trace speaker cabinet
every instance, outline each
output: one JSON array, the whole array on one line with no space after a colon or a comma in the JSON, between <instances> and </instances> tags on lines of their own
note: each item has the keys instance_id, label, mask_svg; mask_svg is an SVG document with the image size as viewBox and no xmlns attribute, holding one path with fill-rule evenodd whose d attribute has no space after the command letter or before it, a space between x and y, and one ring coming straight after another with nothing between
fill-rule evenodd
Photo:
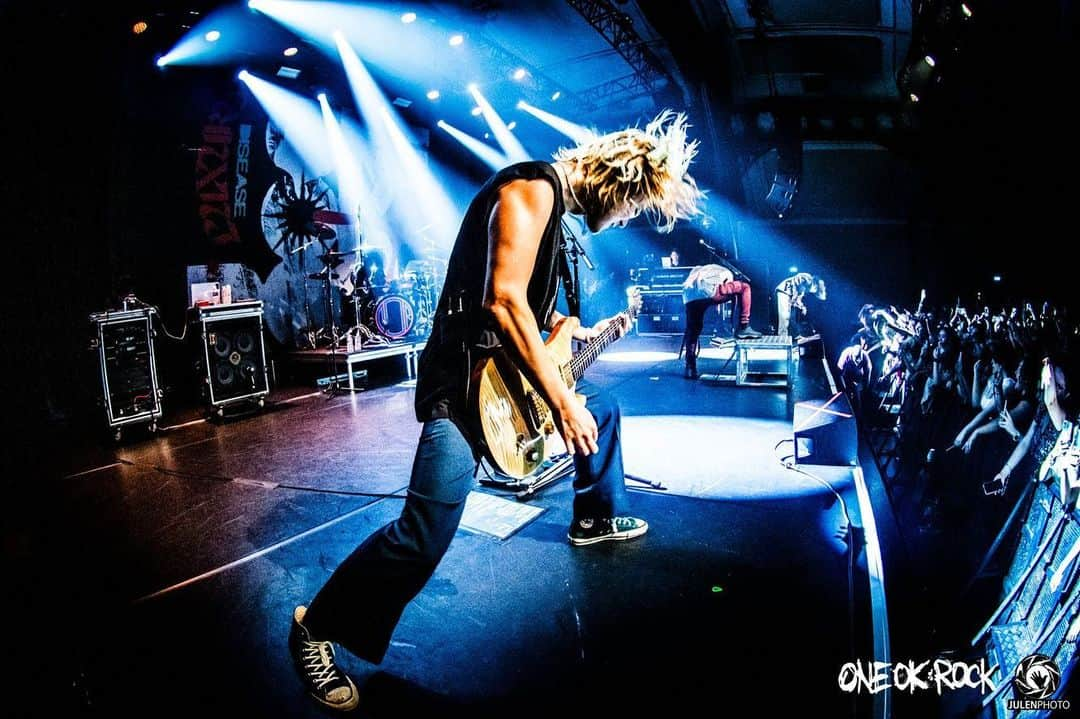
<instances>
[{"instance_id":1,"label":"speaker cabinet","mask_svg":"<svg viewBox=\"0 0 1080 719\"><path fill-rule=\"evenodd\" d=\"M155 431L157 420L162 416L161 391L158 385L154 340L153 319L155 312L152 308L137 309L90 314L90 320L95 326L95 334L90 346L97 351L102 387L102 401L105 410L107 424L118 441L121 437L121 428L126 425L141 423L148 424L151 431Z\"/></svg>"},{"instance_id":2,"label":"speaker cabinet","mask_svg":"<svg viewBox=\"0 0 1080 719\"><path fill-rule=\"evenodd\" d=\"M846 396L841 391L828 398L797 402L794 407L793 425L796 463L817 465L854 466L857 462L858 435L854 415Z\"/></svg>"},{"instance_id":3,"label":"speaker cabinet","mask_svg":"<svg viewBox=\"0 0 1080 719\"><path fill-rule=\"evenodd\" d=\"M263 335L263 310L261 301L249 301L239 303L196 308L196 315L201 341L197 361L204 385L204 398L212 411L222 414L225 406L241 402L250 402L261 406L269 390L268 372Z\"/></svg>"}]
</instances>

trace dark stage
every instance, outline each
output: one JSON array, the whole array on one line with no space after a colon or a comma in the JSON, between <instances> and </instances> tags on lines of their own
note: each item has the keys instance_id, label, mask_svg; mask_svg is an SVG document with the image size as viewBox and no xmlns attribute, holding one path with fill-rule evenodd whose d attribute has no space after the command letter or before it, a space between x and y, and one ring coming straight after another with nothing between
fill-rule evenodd
<instances>
[{"instance_id":1,"label":"dark stage","mask_svg":"<svg viewBox=\"0 0 1080 719\"><path fill-rule=\"evenodd\" d=\"M571 547L566 540L571 494L569 478L553 483L522 503L543 511L504 541L463 528L431 581L407 609L385 662L376 670L341 652L343 666L363 680L361 709L372 715L466 707L472 714L528 714L585 707L623 710L652 701L676 710L727 706L753 698L762 717L815 707L828 716L850 716L870 700L837 690L837 675L844 662L872 656L888 623L880 605L882 583L877 524L862 511L880 493L873 471L865 475L870 492L859 498L852 467L782 464L792 453L792 403L829 392L821 359L804 359L793 388L737 387L728 382L688 381L681 374L677 338L629 337L589 372L621 401L627 474L663 484L661 491L630 479L633 509L652 524L644 539L616 546ZM159 436L133 437L115 448L96 444L55 460L68 466L39 483L21 518L14 616L47 614L56 619L26 638L36 670L25 681L55 698L55 709L106 716L150 713L273 716L318 715L293 673L285 643L292 607L307 600L358 540L399 513L419 425L412 418L413 390L398 362L376 368L366 391L332 397L307 387L276 388L262 413L213 423L179 411L165 418ZM867 541L849 565L843 505ZM724 359L709 351L700 359L703 371L723 369ZM507 497L498 487L478 490ZM819 480L832 484L844 505Z\"/></svg>"}]
</instances>

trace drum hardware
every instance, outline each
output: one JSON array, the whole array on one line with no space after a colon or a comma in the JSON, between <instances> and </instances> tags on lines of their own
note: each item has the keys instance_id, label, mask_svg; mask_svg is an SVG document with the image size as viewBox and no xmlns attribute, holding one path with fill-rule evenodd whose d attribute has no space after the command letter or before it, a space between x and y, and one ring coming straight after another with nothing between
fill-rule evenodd
<instances>
[{"instance_id":1,"label":"drum hardware","mask_svg":"<svg viewBox=\"0 0 1080 719\"><path fill-rule=\"evenodd\" d=\"M330 351L328 356L330 381L324 391L328 398L334 397L340 392L348 390L342 385L337 372L337 348L342 336L337 333L339 329L334 322L333 311L333 278L337 276L331 271L341 264L344 257L355 254L356 250L341 252L335 249L324 253L318 257L325 266L322 271L308 275L309 279L319 279L325 283L325 299Z\"/></svg>"}]
</instances>

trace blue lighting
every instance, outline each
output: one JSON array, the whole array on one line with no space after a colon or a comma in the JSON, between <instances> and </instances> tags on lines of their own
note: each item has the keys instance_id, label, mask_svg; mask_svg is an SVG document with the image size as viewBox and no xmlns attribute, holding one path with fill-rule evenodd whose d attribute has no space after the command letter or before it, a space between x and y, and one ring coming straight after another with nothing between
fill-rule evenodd
<instances>
[{"instance_id":1,"label":"blue lighting","mask_svg":"<svg viewBox=\"0 0 1080 719\"><path fill-rule=\"evenodd\" d=\"M994 282L1001 282L1002 280L1002 276L1000 275L994 275L992 279L993 279Z\"/></svg>"},{"instance_id":2,"label":"blue lighting","mask_svg":"<svg viewBox=\"0 0 1080 719\"><path fill-rule=\"evenodd\" d=\"M527 112L551 127L565 135L578 144L584 144L596 139L596 134L588 128L534 107L523 101L517 102L517 108Z\"/></svg>"},{"instance_id":3,"label":"blue lighting","mask_svg":"<svg viewBox=\"0 0 1080 719\"><path fill-rule=\"evenodd\" d=\"M494 108L475 86L470 88L470 93L477 102L478 108L483 115L502 151L511 162L518 162L528 160L530 156L521 143L510 131L503 120Z\"/></svg>"},{"instance_id":4,"label":"blue lighting","mask_svg":"<svg viewBox=\"0 0 1080 719\"><path fill-rule=\"evenodd\" d=\"M416 13L412 12L407 12L401 15L401 19L402 23L409 24L414 22L417 18Z\"/></svg>"},{"instance_id":5,"label":"blue lighting","mask_svg":"<svg viewBox=\"0 0 1080 719\"><path fill-rule=\"evenodd\" d=\"M449 44L456 47L462 45L464 41L464 37L460 34L455 34L449 38Z\"/></svg>"},{"instance_id":6,"label":"blue lighting","mask_svg":"<svg viewBox=\"0 0 1080 719\"><path fill-rule=\"evenodd\" d=\"M506 157L485 143L450 125L440 119L437 126L446 132L457 140L493 169L501 169L509 163Z\"/></svg>"},{"instance_id":7,"label":"blue lighting","mask_svg":"<svg viewBox=\"0 0 1080 719\"><path fill-rule=\"evenodd\" d=\"M204 35L205 40L208 42L215 42L220 39L221 35L220 31L216 30L211 30Z\"/></svg>"},{"instance_id":8,"label":"blue lighting","mask_svg":"<svg viewBox=\"0 0 1080 719\"><path fill-rule=\"evenodd\" d=\"M793 265L788 268L788 272L791 274L794 274L798 272L798 267Z\"/></svg>"}]
</instances>

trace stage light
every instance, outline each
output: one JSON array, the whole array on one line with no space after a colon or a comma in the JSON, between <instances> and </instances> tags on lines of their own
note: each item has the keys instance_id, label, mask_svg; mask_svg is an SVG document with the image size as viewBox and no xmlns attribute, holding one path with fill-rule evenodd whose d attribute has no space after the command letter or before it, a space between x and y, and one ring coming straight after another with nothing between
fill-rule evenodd
<instances>
[{"instance_id":1,"label":"stage light","mask_svg":"<svg viewBox=\"0 0 1080 719\"><path fill-rule=\"evenodd\" d=\"M165 66L168 62L166 56L162 56L157 59L155 63L157 67L161 68Z\"/></svg>"},{"instance_id":2,"label":"stage light","mask_svg":"<svg viewBox=\"0 0 1080 719\"><path fill-rule=\"evenodd\" d=\"M552 94L551 99L553 101L557 101L561 96L561 91L557 91Z\"/></svg>"},{"instance_id":3,"label":"stage light","mask_svg":"<svg viewBox=\"0 0 1080 719\"><path fill-rule=\"evenodd\" d=\"M320 102L320 103L327 102L327 96L325 92L319 92L316 97Z\"/></svg>"},{"instance_id":4,"label":"stage light","mask_svg":"<svg viewBox=\"0 0 1080 719\"><path fill-rule=\"evenodd\" d=\"M520 110L521 109L525 109L526 105L525 101L523 100L519 100L516 105L516 108Z\"/></svg>"},{"instance_id":5,"label":"stage light","mask_svg":"<svg viewBox=\"0 0 1080 719\"><path fill-rule=\"evenodd\" d=\"M969 6L965 3L962 3L960 7L965 17L969 18L973 16L973 13Z\"/></svg>"},{"instance_id":6,"label":"stage light","mask_svg":"<svg viewBox=\"0 0 1080 719\"><path fill-rule=\"evenodd\" d=\"M936 65L935 59L930 55L925 55L924 60L928 66L933 67Z\"/></svg>"},{"instance_id":7,"label":"stage light","mask_svg":"<svg viewBox=\"0 0 1080 719\"><path fill-rule=\"evenodd\" d=\"M909 97L911 101L915 103L919 102L919 97L918 95L914 93L910 93Z\"/></svg>"},{"instance_id":8,"label":"stage light","mask_svg":"<svg viewBox=\"0 0 1080 719\"><path fill-rule=\"evenodd\" d=\"M248 7L252 9L258 10L260 4L259 0L249 0L248 3Z\"/></svg>"},{"instance_id":9,"label":"stage light","mask_svg":"<svg viewBox=\"0 0 1080 719\"><path fill-rule=\"evenodd\" d=\"M480 115L482 111L480 107L473 107L471 111L471 115L474 116L478 116Z\"/></svg>"},{"instance_id":10,"label":"stage light","mask_svg":"<svg viewBox=\"0 0 1080 719\"><path fill-rule=\"evenodd\" d=\"M508 130L512 130L516 128L516 121L512 121L506 125Z\"/></svg>"},{"instance_id":11,"label":"stage light","mask_svg":"<svg viewBox=\"0 0 1080 719\"><path fill-rule=\"evenodd\" d=\"M525 68L519 68L513 72L513 79L520 81L524 79L527 74Z\"/></svg>"},{"instance_id":12,"label":"stage light","mask_svg":"<svg viewBox=\"0 0 1080 719\"><path fill-rule=\"evenodd\" d=\"M532 115L546 124L570 138L577 144L585 144L596 139L596 134L590 129L534 107L521 100L516 107Z\"/></svg>"},{"instance_id":13,"label":"stage light","mask_svg":"<svg viewBox=\"0 0 1080 719\"><path fill-rule=\"evenodd\" d=\"M505 122L494 108L478 89L472 88L470 92L498 144L507 158L512 162L526 161L530 156L521 143L510 131Z\"/></svg>"},{"instance_id":14,"label":"stage light","mask_svg":"<svg viewBox=\"0 0 1080 719\"><path fill-rule=\"evenodd\" d=\"M992 279L993 279L994 282L1001 282L1002 280L1002 276L1000 275L994 275Z\"/></svg>"},{"instance_id":15,"label":"stage light","mask_svg":"<svg viewBox=\"0 0 1080 719\"><path fill-rule=\"evenodd\" d=\"M246 82L250 75L246 69L243 69L238 72L237 77L238 80Z\"/></svg>"},{"instance_id":16,"label":"stage light","mask_svg":"<svg viewBox=\"0 0 1080 719\"><path fill-rule=\"evenodd\" d=\"M464 38L461 34L456 34L449 37L449 42L450 46L459 46L463 44Z\"/></svg>"},{"instance_id":17,"label":"stage light","mask_svg":"<svg viewBox=\"0 0 1080 719\"><path fill-rule=\"evenodd\" d=\"M789 275L790 274L794 274L798 272L798 267L793 265L788 268Z\"/></svg>"},{"instance_id":18,"label":"stage light","mask_svg":"<svg viewBox=\"0 0 1080 719\"><path fill-rule=\"evenodd\" d=\"M426 95L428 99L433 101L438 99L440 96L440 92L436 89L432 89L427 92Z\"/></svg>"},{"instance_id":19,"label":"stage light","mask_svg":"<svg viewBox=\"0 0 1080 719\"><path fill-rule=\"evenodd\" d=\"M440 119L438 127L460 142L464 146L471 151L491 168L495 170L501 169L509 164L509 159L485 143L450 125Z\"/></svg>"},{"instance_id":20,"label":"stage light","mask_svg":"<svg viewBox=\"0 0 1080 719\"><path fill-rule=\"evenodd\" d=\"M148 29L148 24L143 21L138 21L133 25L132 30L134 34L141 34Z\"/></svg>"},{"instance_id":21,"label":"stage light","mask_svg":"<svg viewBox=\"0 0 1080 719\"><path fill-rule=\"evenodd\" d=\"M243 70L238 77L266 113L270 120L292 147L307 168L309 177L328 173L334 167L334 157L328 143L319 106L310 95L306 96L293 92L249 72Z\"/></svg>"},{"instance_id":22,"label":"stage light","mask_svg":"<svg viewBox=\"0 0 1080 719\"><path fill-rule=\"evenodd\" d=\"M388 226L393 219L399 226L393 234L411 238L427 237L425 242L443 245L452 241L454 229L459 225L462 212L450 198L441 179L437 177L438 166L422 153L428 142L416 135L398 114L398 108L391 103L353 47L339 33L336 37L336 46L360 117L367 129L363 163L378 180L381 196L398 200L396 207L385 219ZM424 197L424 202L406 212L403 208L416 196ZM388 17L393 24L399 23L398 14ZM421 249L417 246L411 250L418 255Z\"/></svg>"},{"instance_id":23,"label":"stage light","mask_svg":"<svg viewBox=\"0 0 1080 719\"><path fill-rule=\"evenodd\" d=\"M478 84L474 82L470 82L466 87L466 88L470 93L478 90Z\"/></svg>"},{"instance_id":24,"label":"stage light","mask_svg":"<svg viewBox=\"0 0 1080 719\"><path fill-rule=\"evenodd\" d=\"M294 47L289 47L283 50L283 56L290 57L295 56L298 52L298 48Z\"/></svg>"},{"instance_id":25,"label":"stage light","mask_svg":"<svg viewBox=\"0 0 1080 719\"><path fill-rule=\"evenodd\" d=\"M417 18L416 13L412 12L407 12L401 15L401 19L402 23L409 24L414 22Z\"/></svg>"},{"instance_id":26,"label":"stage light","mask_svg":"<svg viewBox=\"0 0 1080 719\"><path fill-rule=\"evenodd\" d=\"M205 37L207 42L216 42L221 39L221 32L217 30L212 30L209 32L202 36Z\"/></svg>"},{"instance_id":27,"label":"stage light","mask_svg":"<svg viewBox=\"0 0 1080 719\"><path fill-rule=\"evenodd\" d=\"M485 132L484 135L484 139L490 139L490 134L489 132Z\"/></svg>"}]
</instances>

